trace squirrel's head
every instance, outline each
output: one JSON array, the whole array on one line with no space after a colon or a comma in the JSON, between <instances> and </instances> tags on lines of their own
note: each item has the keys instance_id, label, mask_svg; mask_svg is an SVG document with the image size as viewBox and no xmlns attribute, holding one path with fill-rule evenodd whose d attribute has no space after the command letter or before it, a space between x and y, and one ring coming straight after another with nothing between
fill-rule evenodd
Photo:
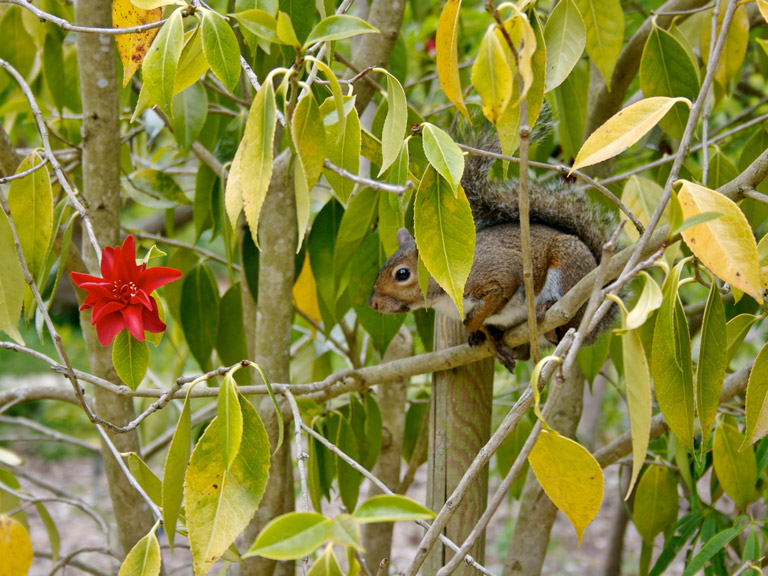
<instances>
[{"instance_id":1,"label":"squirrel's head","mask_svg":"<svg viewBox=\"0 0 768 576\"><path fill-rule=\"evenodd\" d=\"M401 228L397 234L398 243L400 247L382 266L375 282L372 294L369 299L369 307L382 313L402 313L425 306L424 298L419 286L418 273L418 251L415 240L406 228Z\"/></svg>"}]
</instances>

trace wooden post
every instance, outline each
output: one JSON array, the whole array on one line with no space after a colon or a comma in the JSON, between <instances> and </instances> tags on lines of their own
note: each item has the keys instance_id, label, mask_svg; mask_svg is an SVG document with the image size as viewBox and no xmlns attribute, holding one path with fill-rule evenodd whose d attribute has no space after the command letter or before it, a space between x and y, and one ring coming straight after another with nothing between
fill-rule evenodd
<instances>
[{"instance_id":1,"label":"wooden post","mask_svg":"<svg viewBox=\"0 0 768 576\"><path fill-rule=\"evenodd\" d=\"M434 374L430 408L430 441L428 464L427 506L436 512L442 507L480 449L490 438L494 364L493 357L472 364ZM460 545L471 530L486 508L488 489L488 468L485 467L466 496L446 528L446 536ZM438 313L435 325L435 350L442 349L466 342L467 333L461 321L449 320ZM439 542L426 560L423 572L425 576L434 575L452 555ZM485 543L483 536L469 552L479 562L483 562ZM474 570L463 565L453 573L457 576L469 576Z\"/></svg>"}]
</instances>

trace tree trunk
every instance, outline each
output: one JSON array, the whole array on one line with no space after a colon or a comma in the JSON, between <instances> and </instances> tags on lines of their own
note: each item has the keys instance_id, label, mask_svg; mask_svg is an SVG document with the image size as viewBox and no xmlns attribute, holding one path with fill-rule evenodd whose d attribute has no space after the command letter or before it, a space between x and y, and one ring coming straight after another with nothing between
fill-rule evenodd
<instances>
[{"instance_id":1,"label":"tree trunk","mask_svg":"<svg viewBox=\"0 0 768 576\"><path fill-rule=\"evenodd\" d=\"M430 410L430 441L428 461L428 481L427 506L435 511L439 510L456 487L474 458L490 437L493 383L494 359L490 357L472 364L434 374ZM486 508L488 488L488 467L485 466L445 529L445 535L455 543L463 542ZM462 322L450 320L438 314L436 320L435 349L442 349L466 342L467 335ZM450 556L448 551L438 542L424 563L423 575L434 575ZM483 536L469 552L478 562L483 563L485 543ZM462 564L453 574L460 576L475 575L474 569Z\"/></svg>"},{"instance_id":2,"label":"tree trunk","mask_svg":"<svg viewBox=\"0 0 768 576\"><path fill-rule=\"evenodd\" d=\"M259 231L260 254L258 300L255 323L245 324L247 332L255 327L255 332L249 335L249 355L258 362L272 382L290 382L290 352L292 317L292 291L294 276L294 260L296 249L296 212L293 178L287 177L291 150L285 150L275 161L271 183L261 213ZM286 441L278 452L272 456L267 487L258 510L243 536L243 545L250 547L258 534L269 521L294 509L294 484L290 442ZM286 576L294 574L294 562L279 562L259 557L253 557L246 560L240 570L241 576ZM265 425L273 450L276 445L278 429L275 409L269 397L265 395L254 399L254 403ZM246 317L252 313L253 305L243 307Z\"/></svg>"},{"instance_id":3,"label":"tree trunk","mask_svg":"<svg viewBox=\"0 0 768 576\"><path fill-rule=\"evenodd\" d=\"M404 432L408 379L403 379L379 385L377 392L378 402L382 417L382 448L372 473L394 492L398 490L400 479L401 455ZM368 568L374 573L382 559L391 557L392 534L395 523L386 523L364 524L362 544L366 552L365 558ZM394 338L387 350L383 359L383 363L409 357L413 354L413 344L410 332L403 327ZM376 487L370 487L368 498L381 493Z\"/></svg>"},{"instance_id":4,"label":"tree trunk","mask_svg":"<svg viewBox=\"0 0 768 576\"><path fill-rule=\"evenodd\" d=\"M508 550L503 572L503 576L539 576L542 572L542 567L550 537L551 529L557 514L557 509L541 488L532 470L529 469L522 495L520 508L515 525L515 531ZM584 380L578 369L574 369L566 378L564 387L554 407L553 413L548 423L563 436L573 437L581 417Z\"/></svg>"},{"instance_id":5,"label":"tree trunk","mask_svg":"<svg viewBox=\"0 0 768 576\"><path fill-rule=\"evenodd\" d=\"M79 65L83 112L82 134L83 138L83 194L89 204L89 213L97 239L102 246L118 244L119 238L120 183L120 134L118 100L118 83L115 66L115 49L112 37L95 34L78 34L77 39L77 53ZM102 453L121 547L125 553L149 531L154 521L152 514L145 502L131 486L106 446L102 445ZM102 347L90 322L91 312L81 312L81 324L93 374L117 384L121 384L112 366L111 347ZM136 416L132 398L119 398L99 387L94 388L96 413L102 418L119 426L127 424ZM78 0L75 4L75 22L82 26L111 27L111 3L98 0ZM109 436L120 452L140 452L138 435L136 430L128 433ZM83 247L83 258L91 273L99 274L97 257L84 234Z\"/></svg>"}]
</instances>

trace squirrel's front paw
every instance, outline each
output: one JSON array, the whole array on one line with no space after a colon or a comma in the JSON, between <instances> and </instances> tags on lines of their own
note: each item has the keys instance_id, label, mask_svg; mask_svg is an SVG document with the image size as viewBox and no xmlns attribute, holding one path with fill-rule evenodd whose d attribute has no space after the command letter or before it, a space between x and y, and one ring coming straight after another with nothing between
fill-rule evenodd
<instances>
[{"instance_id":1,"label":"squirrel's front paw","mask_svg":"<svg viewBox=\"0 0 768 576\"><path fill-rule=\"evenodd\" d=\"M486 341L486 334L480 330L470 332L468 339L468 344L473 347L480 345Z\"/></svg>"}]
</instances>

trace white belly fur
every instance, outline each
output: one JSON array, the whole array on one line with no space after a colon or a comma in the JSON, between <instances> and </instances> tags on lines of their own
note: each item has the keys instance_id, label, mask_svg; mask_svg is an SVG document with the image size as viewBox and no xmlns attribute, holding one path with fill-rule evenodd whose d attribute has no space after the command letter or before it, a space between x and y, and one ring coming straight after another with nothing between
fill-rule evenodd
<instances>
[{"instance_id":1,"label":"white belly fur","mask_svg":"<svg viewBox=\"0 0 768 576\"><path fill-rule=\"evenodd\" d=\"M505 329L527 322L527 312L524 289L521 285L501 311L487 318L483 325L493 326ZM546 279L542 288L536 296L534 303L538 304L559 300L562 295L561 280L561 274L559 269L552 268L548 270ZM457 307L447 293L443 293L433 304L433 309L453 319L461 319ZM466 296L463 299L463 310L465 317L474 308L483 302Z\"/></svg>"}]
</instances>

